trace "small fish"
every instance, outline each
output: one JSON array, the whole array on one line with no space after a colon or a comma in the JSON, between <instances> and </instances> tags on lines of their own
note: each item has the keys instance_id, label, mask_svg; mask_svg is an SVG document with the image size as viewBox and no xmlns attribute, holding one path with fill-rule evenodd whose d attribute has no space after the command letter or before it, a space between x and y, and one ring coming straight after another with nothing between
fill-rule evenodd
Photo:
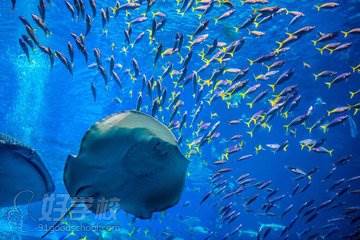
<instances>
[{"instance_id":1,"label":"small fish","mask_svg":"<svg viewBox=\"0 0 360 240\"><path fill-rule=\"evenodd\" d=\"M329 131L327 130L331 127L336 126L342 123L349 118L349 115L342 115L338 117L337 117L331 121L327 123L320 126L320 127L323 131L325 133Z\"/></svg>"},{"instance_id":2,"label":"small fish","mask_svg":"<svg viewBox=\"0 0 360 240\"><path fill-rule=\"evenodd\" d=\"M329 70L326 70L322 71L318 73L314 73L313 75L315 79L316 80L323 77L333 76L337 74L337 72Z\"/></svg>"},{"instance_id":3,"label":"small fish","mask_svg":"<svg viewBox=\"0 0 360 240\"><path fill-rule=\"evenodd\" d=\"M19 45L20 45L28 60L30 63L30 59L29 50L25 42L22 38L19 38Z\"/></svg>"},{"instance_id":4,"label":"small fish","mask_svg":"<svg viewBox=\"0 0 360 240\"><path fill-rule=\"evenodd\" d=\"M351 72L347 72L340 74L333 79L332 81L326 82L325 81L325 85L329 88L331 88L333 84L343 81L349 78L352 74Z\"/></svg>"},{"instance_id":5,"label":"small fish","mask_svg":"<svg viewBox=\"0 0 360 240\"><path fill-rule=\"evenodd\" d=\"M320 11L322 9L331 9L339 6L340 4L336 2L327 2L322 4L316 5L315 4L315 8L318 10L316 11Z\"/></svg>"},{"instance_id":6,"label":"small fish","mask_svg":"<svg viewBox=\"0 0 360 240\"><path fill-rule=\"evenodd\" d=\"M86 14L86 20L85 18L86 26L85 35L86 37L89 33L91 29L92 25L92 21L90 15Z\"/></svg>"},{"instance_id":7,"label":"small fish","mask_svg":"<svg viewBox=\"0 0 360 240\"><path fill-rule=\"evenodd\" d=\"M89 2L92 12L92 16L95 17L96 15L96 0L89 0Z\"/></svg>"},{"instance_id":8,"label":"small fish","mask_svg":"<svg viewBox=\"0 0 360 240\"><path fill-rule=\"evenodd\" d=\"M97 98L96 91L96 87L94 82L92 82L91 85L91 90L94 102L96 102L96 96Z\"/></svg>"},{"instance_id":9,"label":"small fish","mask_svg":"<svg viewBox=\"0 0 360 240\"><path fill-rule=\"evenodd\" d=\"M342 33L343 33L345 38L349 36L349 34L359 34L360 32L360 28L353 28L347 31L342 31Z\"/></svg>"},{"instance_id":10,"label":"small fish","mask_svg":"<svg viewBox=\"0 0 360 240\"><path fill-rule=\"evenodd\" d=\"M16 5L16 0L11 0L12 10L14 10Z\"/></svg>"},{"instance_id":11,"label":"small fish","mask_svg":"<svg viewBox=\"0 0 360 240\"><path fill-rule=\"evenodd\" d=\"M216 24L220 21L229 17L234 14L236 10L234 9L236 8L231 8L231 9L224 13L220 16L217 18L215 18L215 24Z\"/></svg>"}]
</instances>

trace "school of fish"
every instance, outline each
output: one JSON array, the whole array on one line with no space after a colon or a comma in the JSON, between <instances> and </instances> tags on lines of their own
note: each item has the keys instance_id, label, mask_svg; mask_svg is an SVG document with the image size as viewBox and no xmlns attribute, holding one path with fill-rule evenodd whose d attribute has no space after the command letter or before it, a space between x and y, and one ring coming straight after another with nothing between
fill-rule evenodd
<instances>
[{"instance_id":1,"label":"school of fish","mask_svg":"<svg viewBox=\"0 0 360 240\"><path fill-rule=\"evenodd\" d=\"M83 80L87 85L94 104L98 101L100 89L114 89L121 94L111 98L120 106L125 99L130 99L133 109L150 114L169 126L177 137L185 156L192 162L200 162L202 167L211 170L207 179L208 189L193 190L199 201L186 202L182 208L216 208L217 225L214 229L192 226L191 231L202 233L196 239L292 239L360 239L360 205L348 200L355 199L359 204L360 188L360 175L338 175L346 169L356 168L359 155L355 151L347 153L328 144L330 134L350 125L352 138L356 138L360 107L360 84L358 89L348 88L346 95L339 95L347 104L329 107L320 97L316 102L305 104L302 95L303 90L293 79L297 77L307 82L309 88L321 88L335 94L339 86L346 88L349 82L359 81L360 61L340 72L325 65L312 67L313 59L306 57L306 51L302 56L290 54L299 44L316 51L314 58L340 58L344 55L351 59L351 53L359 49L360 25L332 32L325 32L306 18L310 13L284 7L270 0L177 0L169 3L159 0L138 0L116 1L111 5L98 4L96 0L71 0L59 1L68 9L61 17L72 18L74 25L83 26L81 32L70 32L63 39L63 51L42 43L41 38L53 38L52 22L45 17L55 7L52 0L39 0L37 9L29 16L17 16L16 0L12 0L9 5L23 25L23 33L18 41L23 55L31 62L33 52L39 51L48 57L50 68L64 68L69 72L69 79L76 77L77 66L85 63L89 71L99 76L102 81ZM293 189L282 189L273 179L252 174L251 170L243 172L242 167L255 161L252 167L263 164L264 171L275 171L278 167L281 179L291 185ZM314 1L312 13L321 18L322 14L335 13L347 7L345 1L319 1ZM195 22L194 30L184 32L180 25L177 29L167 30L168 21L173 21L162 7L166 3L174 8L176 18ZM93 35L95 24L100 24L102 38L110 40L110 54L99 46L91 49L86 42ZM267 42L268 51L258 55L243 51L244 46L251 46L255 49L263 37L271 35L274 42ZM262 224L256 229L249 229L244 219L251 215L281 224ZM212 35L209 29L215 29L226 26L234 39L230 41ZM316 196L305 195L311 187L321 191L327 199L318 201ZM295 159L297 150L309 159L289 160L293 164L282 164L283 159ZM171 31L173 38L171 45L161 40L161 35ZM174 233L163 231L163 239L182 239ZM316 167L316 161L327 161L328 169ZM280 27L275 32L270 28L280 22L287 27L282 31ZM289 56L297 59L297 66L288 66ZM136 57L135 51L145 51L147 59ZM142 237L151 239L146 228ZM128 236L134 236L143 230L137 229ZM118 33L117 38L111 38L111 33ZM151 75L145 66L152 66ZM116 27L109 27L112 22L117 22ZM312 161L312 165L302 163ZM191 180L191 167L188 174ZM344 138L351 136L344 133Z\"/></svg>"}]
</instances>

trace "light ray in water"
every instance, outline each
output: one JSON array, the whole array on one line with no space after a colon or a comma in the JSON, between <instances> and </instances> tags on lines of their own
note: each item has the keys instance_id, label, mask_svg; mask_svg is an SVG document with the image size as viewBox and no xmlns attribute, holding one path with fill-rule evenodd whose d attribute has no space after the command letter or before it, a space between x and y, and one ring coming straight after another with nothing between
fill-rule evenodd
<instances>
[{"instance_id":1,"label":"light ray in water","mask_svg":"<svg viewBox=\"0 0 360 240\"><path fill-rule=\"evenodd\" d=\"M38 49L32 53L30 64L24 54L18 56L12 56L13 60L12 60L18 83L16 90L16 96L12 108L13 110L8 115L9 124L16 126L19 131L19 134L25 142L30 142L33 132L35 126L40 126L41 114L44 103L44 96L45 82L49 74L48 60ZM36 134L39 134L38 130Z\"/></svg>"},{"instance_id":2,"label":"light ray in water","mask_svg":"<svg viewBox=\"0 0 360 240\"><path fill-rule=\"evenodd\" d=\"M349 115L349 119L348 120L350 128L350 133L352 138L356 138L358 134L358 131L357 126L353 118Z\"/></svg>"}]
</instances>

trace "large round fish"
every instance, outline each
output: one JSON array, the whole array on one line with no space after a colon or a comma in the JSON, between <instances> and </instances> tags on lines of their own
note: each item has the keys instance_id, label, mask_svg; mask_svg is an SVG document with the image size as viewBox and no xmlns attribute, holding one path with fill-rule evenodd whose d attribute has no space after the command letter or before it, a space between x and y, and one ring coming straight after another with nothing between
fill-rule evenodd
<instances>
[{"instance_id":1,"label":"large round fish","mask_svg":"<svg viewBox=\"0 0 360 240\"><path fill-rule=\"evenodd\" d=\"M86 133L82 140L78 156L69 156L66 163L64 174L65 185L71 197L92 197L96 201L88 207L91 211L98 214L109 209L99 210L96 203L102 199L111 200L118 199L119 207L139 218L147 219L151 217L153 212L165 210L175 205L179 200L184 184L188 161L181 153L175 137L167 127L151 116L135 111L128 111L113 115L93 125Z\"/></svg>"},{"instance_id":2,"label":"large round fish","mask_svg":"<svg viewBox=\"0 0 360 240\"><path fill-rule=\"evenodd\" d=\"M37 152L9 136L0 133L0 207L5 207L24 204L42 200L46 194L52 193L54 190L54 184L50 175Z\"/></svg>"}]
</instances>

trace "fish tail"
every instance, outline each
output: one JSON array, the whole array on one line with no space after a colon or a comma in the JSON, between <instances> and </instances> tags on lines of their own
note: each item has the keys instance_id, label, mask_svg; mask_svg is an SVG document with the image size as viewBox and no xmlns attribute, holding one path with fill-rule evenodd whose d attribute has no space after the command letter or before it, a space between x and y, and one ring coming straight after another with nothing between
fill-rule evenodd
<instances>
[{"instance_id":1,"label":"fish tail","mask_svg":"<svg viewBox=\"0 0 360 240\"><path fill-rule=\"evenodd\" d=\"M189 43L190 44L184 47L186 48L190 51L193 45L193 41L190 40Z\"/></svg>"},{"instance_id":2,"label":"fish tail","mask_svg":"<svg viewBox=\"0 0 360 240\"><path fill-rule=\"evenodd\" d=\"M219 20L218 19L217 17L215 20L215 25L217 25Z\"/></svg>"},{"instance_id":3,"label":"fish tail","mask_svg":"<svg viewBox=\"0 0 360 240\"><path fill-rule=\"evenodd\" d=\"M249 121L248 121L244 123L248 126L246 127L250 127L251 122L251 118Z\"/></svg>"},{"instance_id":4,"label":"fish tail","mask_svg":"<svg viewBox=\"0 0 360 240\"><path fill-rule=\"evenodd\" d=\"M253 14L256 14L258 10L259 9L257 9L253 7L252 6L252 10Z\"/></svg>"},{"instance_id":5,"label":"fish tail","mask_svg":"<svg viewBox=\"0 0 360 240\"><path fill-rule=\"evenodd\" d=\"M284 148L284 151L287 151L288 149L288 145L289 147L288 143Z\"/></svg>"},{"instance_id":6,"label":"fish tail","mask_svg":"<svg viewBox=\"0 0 360 240\"><path fill-rule=\"evenodd\" d=\"M342 31L340 32L344 34L344 38L348 37L349 33L350 32L344 31Z\"/></svg>"},{"instance_id":7,"label":"fish tail","mask_svg":"<svg viewBox=\"0 0 360 240\"><path fill-rule=\"evenodd\" d=\"M288 111L285 111L283 114L284 118L287 119L288 117Z\"/></svg>"},{"instance_id":8,"label":"fish tail","mask_svg":"<svg viewBox=\"0 0 360 240\"><path fill-rule=\"evenodd\" d=\"M256 81L257 79L257 77L254 73L253 76Z\"/></svg>"},{"instance_id":9,"label":"fish tail","mask_svg":"<svg viewBox=\"0 0 360 240\"><path fill-rule=\"evenodd\" d=\"M328 155L329 153L330 157L332 157L334 149L330 149L329 151L328 149Z\"/></svg>"},{"instance_id":10,"label":"fish tail","mask_svg":"<svg viewBox=\"0 0 360 240\"><path fill-rule=\"evenodd\" d=\"M254 60L248 59L247 59L251 67L254 63Z\"/></svg>"},{"instance_id":11,"label":"fish tail","mask_svg":"<svg viewBox=\"0 0 360 240\"><path fill-rule=\"evenodd\" d=\"M282 48L283 44L283 42L277 41L275 42L279 45L278 49Z\"/></svg>"},{"instance_id":12,"label":"fish tail","mask_svg":"<svg viewBox=\"0 0 360 240\"><path fill-rule=\"evenodd\" d=\"M310 128L305 128L310 132L308 133L312 133L313 127L308 127Z\"/></svg>"},{"instance_id":13,"label":"fish tail","mask_svg":"<svg viewBox=\"0 0 360 240\"><path fill-rule=\"evenodd\" d=\"M218 61L221 65L223 61L223 57L218 57L220 58L216 58L217 62Z\"/></svg>"},{"instance_id":14,"label":"fish tail","mask_svg":"<svg viewBox=\"0 0 360 240\"><path fill-rule=\"evenodd\" d=\"M286 132L290 131L289 130L289 124L285 125L282 126L286 129Z\"/></svg>"},{"instance_id":15,"label":"fish tail","mask_svg":"<svg viewBox=\"0 0 360 240\"><path fill-rule=\"evenodd\" d=\"M300 144L301 150L303 150L305 146L305 144L301 143Z\"/></svg>"},{"instance_id":16,"label":"fish tail","mask_svg":"<svg viewBox=\"0 0 360 240\"><path fill-rule=\"evenodd\" d=\"M314 46L316 46L318 42L317 40L311 40Z\"/></svg>"},{"instance_id":17,"label":"fish tail","mask_svg":"<svg viewBox=\"0 0 360 240\"><path fill-rule=\"evenodd\" d=\"M265 66L268 72L269 71L271 70L271 66L269 65L263 64L263 66Z\"/></svg>"},{"instance_id":18,"label":"fish tail","mask_svg":"<svg viewBox=\"0 0 360 240\"><path fill-rule=\"evenodd\" d=\"M194 40L193 39L193 35L188 34L187 36L188 36L190 41Z\"/></svg>"},{"instance_id":19,"label":"fish tail","mask_svg":"<svg viewBox=\"0 0 360 240\"><path fill-rule=\"evenodd\" d=\"M126 24L128 28L131 27L131 22L126 22Z\"/></svg>"},{"instance_id":20,"label":"fish tail","mask_svg":"<svg viewBox=\"0 0 360 240\"><path fill-rule=\"evenodd\" d=\"M248 105L251 110L253 106L253 102L250 102L245 104Z\"/></svg>"},{"instance_id":21,"label":"fish tail","mask_svg":"<svg viewBox=\"0 0 360 240\"><path fill-rule=\"evenodd\" d=\"M203 48L202 51L197 55L202 58L200 59L203 60L205 59L205 52Z\"/></svg>"},{"instance_id":22,"label":"fish tail","mask_svg":"<svg viewBox=\"0 0 360 240\"><path fill-rule=\"evenodd\" d=\"M260 23L255 21L254 22L255 28L258 28Z\"/></svg>"},{"instance_id":23,"label":"fish tail","mask_svg":"<svg viewBox=\"0 0 360 240\"><path fill-rule=\"evenodd\" d=\"M134 236L133 235L136 231L136 227L132 227L134 228L129 232L128 231L128 236L130 237Z\"/></svg>"},{"instance_id":24,"label":"fish tail","mask_svg":"<svg viewBox=\"0 0 360 240\"><path fill-rule=\"evenodd\" d=\"M234 27L236 33L237 33L241 30L240 29L239 27Z\"/></svg>"},{"instance_id":25,"label":"fish tail","mask_svg":"<svg viewBox=\"0 0 360 240\"><path fill-rule=\"evenodd\" d=\"M357 114L360 109L360 108L356 108L354 112L354 116Z\"/></svg>"},{"instance_id":26,"label":"fish tail","mask_svg":"<svg viewBox=\"0 0 360 240\"><path fill-rule=\"evenodd\" d=\"M325 48L315 48L321 53L319 54L323 55L324 49Z\"/></svg>"},{"instance_id":27,"label":"fish tail","mask_svg":"<svg viewBox=\"0 0 360 240\"><path fill-rule=\"evenodd\" d=\"M328 126L326 125L321 125L320 128L324 131L322 132L327 133L328 131Z\"/></svg>"},{"instance_id":28,"label":"fish tail","mask_svg":"<svg viewBox=\"0 0 360 240\"><path fill-rule=\"evenodd\" d=\"M269 99L268 101L272 107L273 106L275 105L275 100L273 100Z\"/></svg>"},{"instance_id":29,"label":"fish tail","mask_svg":"<svg viewBox=\"0 0 360 240\"><path fill-rule=\"evenodd\" d=\"M250 34L251 36L251 30L248 28L247 28L249 36Z\"/></svg>"},{"instance_id":30,"label":"fish tail","mask_svg":"<svg viewBox=\"0 0 360 240\"><path fill-rule=\"evenodd\" d=\"M325 82L325 85L330 89L332 85L332 82Z\"/></svg>"},{"instance_id":31,"label":"fish tail","mask_svg":"<svg viewBox=\"0 0 360 240\"><path fill-rule=\"evenodd\" d=\"M327 111L327 115L330 116L332 112L331 111Z\"/></svg>"},{"instance_id":32,"label":"fish tail","mask_svg":"<svg viewBox=\"0 0 360 240\"><path fill-rule=\"evenodd\" d=\"M313 74L313 75L316 81L318 79L318 75L317 74Z\"/></svg>"},{"instance_id":33,"label":"fish tail","mask_svg":"<svg viewBox=\"0 0 360 240\"><path fill-rule=\"evenodd\" d=\"M318 12L320 11L321 7L320 5L315 5L314 7L316 8Z\"/></svg>"},{"instance_id":34,"label":"fish tail","mask_svg":"<svg viewBox=\"0 0 360 240\"><path fill-rule=\"evenodd\" d=\"M62 216L57 220L55 224L50 227L46 233L41 236L41 239L43 239L49 234L54 231L57 226L68 216L69 216L69 215L74 208L78 206L79 202L78 201L74 201L72 204Z\"/></svg>"},{"instance_id":35,"label":"fish tail","mask_svg":"<svg viewBox=\"0 0 360 240\"><path fill-rule=\"evenodd\" d=\"M243 93L240 93L241 98L244 99L246 97L247 93L245 92L241 92Z\"/></svg>"},{"instance_id":36,"label":"fish tail","mask_svg":"<svg viewBox=\"0 0 360 240\"><path fill-rule=\"evenodd\" d=\"M350 96L350 100L351 99L355 96L356 93L351 91L349 92Z\"/></svg>"},{"instance_id":37,"label":"fish tail","mask_svg":"<svg viewBox=\"0 0 360 240\"><path fill-rule=\"evenodd\" d=\"M248 133L249 135L252 139L253 135L253 130L251 131L247 131L247 135Z\"/></svg>"},{"instance_id":38,"label":"fish tail","mask_svg":"<svg viewBox=\"0 0 360 240\"><path fill-rule=\"evenodd\" d=\"M273 84L269 84L268 87L269 85L274 93L275 90L275 86L277 85Z\"/></svg>"}]
</instances>

